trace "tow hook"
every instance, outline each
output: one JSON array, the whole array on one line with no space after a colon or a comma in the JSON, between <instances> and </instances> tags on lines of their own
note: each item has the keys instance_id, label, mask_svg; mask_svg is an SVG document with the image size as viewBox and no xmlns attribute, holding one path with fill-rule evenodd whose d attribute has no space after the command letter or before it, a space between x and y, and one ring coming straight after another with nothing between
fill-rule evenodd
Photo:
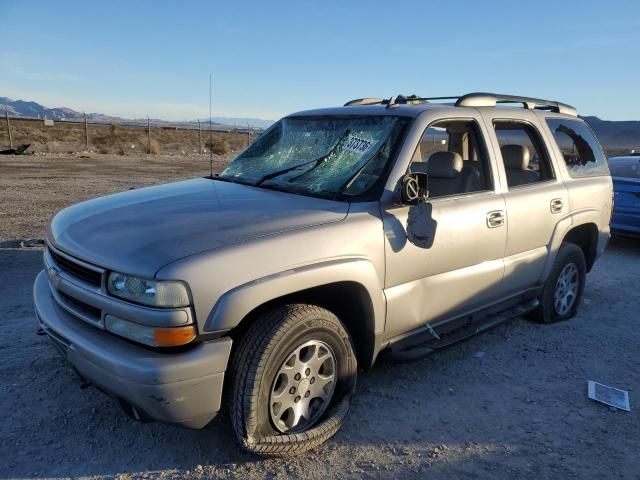
<instances>
[{"instance_id":1,"label":"tow hook","mask_svg":"<svg viewBox=\"0 0 640 480\"><path fill-rule=\"evenodd\" d=\"M39 336L45 336L46 334L45 330L42 328L38 328L37 332L35 333Z\"/></svg>"}]
</instances>

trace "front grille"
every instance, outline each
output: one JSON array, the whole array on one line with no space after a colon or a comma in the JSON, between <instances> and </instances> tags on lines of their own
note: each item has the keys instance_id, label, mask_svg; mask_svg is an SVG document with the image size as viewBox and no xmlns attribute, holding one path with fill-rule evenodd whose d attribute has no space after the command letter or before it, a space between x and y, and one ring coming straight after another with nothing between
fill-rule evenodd
<instances>
[{"instance_id":1,"label":"front grille","mask_svg":"<svg viewBox=\"0 0 640 480\"><path fill-rule=\"evenodd\" d=\"M61 291L58 291L58 293L64 301L72 306L81 313L98 321L101 319L101 310L97 308L87 304L73 297L72 297Z\"/></svg>"},{"instance_id":2,"label":"front grille","mask_svg":"<svg viewBox=\"0 0 640 480\"><path fill-rule=\"evenodd\" d=\"M60 268L71 275L97 287L101 287L102 276L100 272L89 269L58 254L51 249L49 249L49 254Z\"/></svg>"}]
</instances>

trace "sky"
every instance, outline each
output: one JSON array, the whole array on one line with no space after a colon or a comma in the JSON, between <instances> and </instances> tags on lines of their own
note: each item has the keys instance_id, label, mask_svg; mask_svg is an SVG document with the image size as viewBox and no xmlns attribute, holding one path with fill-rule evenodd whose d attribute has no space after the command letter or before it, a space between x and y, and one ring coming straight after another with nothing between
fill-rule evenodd
<instances>
[{"instance_id":1,"label":"sky","mask_svg":"<svg viewBox=\"0 0 640 480\"><path fill-rule=\"evenodd\" d=\"M386 2L345 0L251 1L64 1L0 0L0 96L36 101L50 107L66 106L78 110L134 118L147 117L180 120L209 117L209 74L213 80L213 112L214 116L274 119L298 110L339 105L353 98L417 94L421 96L459 95L474 91L486 91L554 99L576 106L582 115L595 115L608 120L640 120L640 1L538 0L532 2L459 0L452 2L401 1Z\"/></svg>"}]
</instances>

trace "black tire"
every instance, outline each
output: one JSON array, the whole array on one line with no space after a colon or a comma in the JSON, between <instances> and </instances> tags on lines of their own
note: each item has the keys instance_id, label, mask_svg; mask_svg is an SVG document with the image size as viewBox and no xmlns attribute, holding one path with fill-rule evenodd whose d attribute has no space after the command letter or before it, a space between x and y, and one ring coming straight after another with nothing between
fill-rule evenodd
<instances>
[{"instance_id":1,"label":"black tire","mask_svg":"<svg viewBox=\"0 0 640 480\"><path fill-rule=\"evenodd\" d=\"M229 407L234 430L241 445L250 452L265 456L292 456L300 454L325 442L339 430L348 411L357 380L357 363L350 337L336 316L327 310L316 306L297 304L278 307L259 318L239 341L234 353L231 368L231 394ZM270 413L270 394L278 371L294 350L307 342L319 340L332 348L335 358L335 386L328 407L314 425L310 424L306 430L299 430L294 433L282 433L275 428Z\"/></svg>"},{"instance_id":2,"label":"black tire","mask_svg":"<svg viewBox=\"0 0 640 480\"><path fill-rule=\"evenodd\" d=\"M573 243L566 242L561 245L552 269L545 283L541 294L539 298L540 305L537 309L530 313L529 318L540 323L553 323L570 319L575 316L581 303L586 279L586 263L582 249ZM577 287L577 291L573 300L567 311L559 311L556 307L555 295L557 290L561 288L558 281L561 274L566 269L572 264L576 266Z\"/></svg>"}]
</instances>

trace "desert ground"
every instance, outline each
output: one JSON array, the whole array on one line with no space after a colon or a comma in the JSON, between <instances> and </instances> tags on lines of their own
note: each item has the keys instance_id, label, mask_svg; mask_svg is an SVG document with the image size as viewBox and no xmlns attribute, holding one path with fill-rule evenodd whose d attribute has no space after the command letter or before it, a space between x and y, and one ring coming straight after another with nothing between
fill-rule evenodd
<instances>
[{"instance_id":1,"label":"desert ground","mask_svg":"<svg viewBox=\"0 0 640 480\"><path fill-rule=\"evenodd\" d=\"M135 157L89 153L61 154L52 153L44 155L0 156L0 242L20 239L43 238L45 226L49 218L60 209L82 200L139 187L182 179L208 175L210 167L209 156L193 154L186 156L144 155ZM213 159L213 170L216 174L228 164L229 158L215 155Z\"/></svg>"},{"instance_id":2,"label":"desert ground","mask_svg":"<svg viewBox=\"0 0 640 480\"><path fill-rule=\"evenodd\" d=\"M10 119L11 139L8 133L5 121L1 118L0 135L0 149L8 148L11 140L14 146L29 144L28 152L37 154L76 153L128 156L138 156L150 153L156 155L190 156L209 152L208 147L215 154L227 155L239 151L255 138L255 133L249 135L245 132L214 130L233 127L215 126L210 133L205 123L200 132L197 126L187 125L169 127L152 124L149 132L146 126L140 125L136 127L129 125L115 123L111 124L88 124L85 131L85 124L55 121L52 126L46 126L42 120Z\"/></svg>"},{"instance_id":3,"label":"desert ground","mask_svg":"<svg viewBox=\"0 0 640 480\"><path fill-rule=\"evenodd\" d=\"M341 432L317 450L293 459L262 459L243 452L237 446L225 411L203 430L195 431L158 423L138 424L124 415L112 401L93 388L81 390L77 378L46 337L37 336L30 286L41 267L41 250L37 247L16 248L21 240L42 238L47 219L60 208L86 198L168 181L206 175L209 170L208 157L197 155L163 155L120 156L93 153L38 156L0 156L0 321L3 328L0 349L0 478L313 478L525 478L538 479L597 478L640 478L640 417L638 413L640 385L640 335L638 331L638 272L640 268L640 241L616 237L588 277L583 305L578 316L571 321L544 326L517 319L425 359L403 364L380 363L361 376L349 416ZM587 381L591 379L630 391L631 413L613 409L587 398ZM222 169L229 158L215 156L214 171Z\"/></svg>"}]
</instances>

